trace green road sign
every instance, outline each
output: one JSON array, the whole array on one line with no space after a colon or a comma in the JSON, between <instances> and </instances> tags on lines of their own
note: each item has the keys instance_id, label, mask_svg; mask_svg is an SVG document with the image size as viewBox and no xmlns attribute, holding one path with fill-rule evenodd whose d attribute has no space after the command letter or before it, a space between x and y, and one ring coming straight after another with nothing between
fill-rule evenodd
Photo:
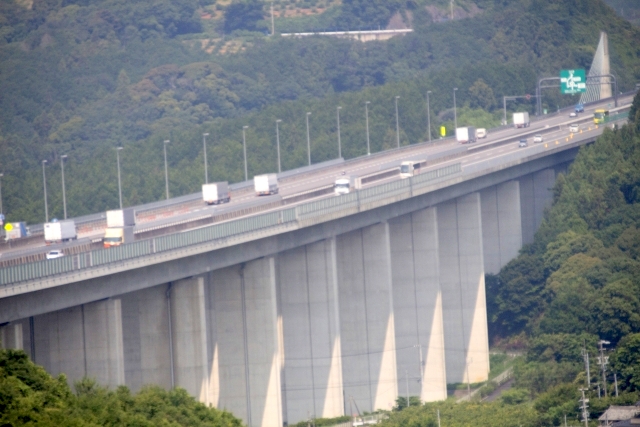
<instances>
[{"instance_id":1,"label":"green road sign","mask_svg":"<svg viewBox=\"0 0 640 427\"><path fill-rule=\"evenodd\" d=\"M586 93L586 78L584 69L578 69L576 70L561 70L560 74L561 84L561 94L569 94Z\"/></svg>"}]
</instances>

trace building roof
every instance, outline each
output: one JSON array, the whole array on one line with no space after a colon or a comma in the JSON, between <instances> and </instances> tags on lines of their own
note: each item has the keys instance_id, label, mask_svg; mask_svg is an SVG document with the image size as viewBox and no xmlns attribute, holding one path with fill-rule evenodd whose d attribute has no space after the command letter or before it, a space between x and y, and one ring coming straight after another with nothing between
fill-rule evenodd
<instances>
[{"instance_id":1,"label":"building roof","mask_svg":"<svg viewBox=\"0 0 640 427\"><path fill-rule=\"evenodd\" d=\"M637 416L640 412L640 407L636 406L611 406L599 417L599 421L610 421L608 422L616 421L629 420Z\"/></svg>"},{"instance_id":2,"label":"building roof","mask_svg":"<svg viewBox=\"0 0 640 427\"><path fill-rule=\"evenodd\" d=\"M640 418L631 418L633 419L618 421L620 422L616 422L611 425L613 427L639 427L640 425Z\"/></svg>"}]
</instances>

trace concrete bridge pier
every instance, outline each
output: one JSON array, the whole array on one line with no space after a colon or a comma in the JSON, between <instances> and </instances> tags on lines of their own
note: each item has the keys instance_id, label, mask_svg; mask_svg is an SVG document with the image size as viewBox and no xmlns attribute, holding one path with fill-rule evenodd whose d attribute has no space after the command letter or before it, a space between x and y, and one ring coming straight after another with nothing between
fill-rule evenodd
<instances>
[{"instance_id":1,"label":"concrete bridge pier","mask_svg":"<svg viewBox=\"0 0 640 427\"><path fill-rule=\"evenodd\" d=\"M445 364L444 339L442 312L442 295L440 287L438 245L437 211L434 207L397 218L389 221L393 283L393 296L395 319L395 331L398 389L399 395L419 396L422 401L434 401L447 399Z\"/></svg>"},{"instance_id":2,"label":"concrete bridge pier","mask_svg":"<svg viewBox=\"0 0 640 427\"><path fill-rule=\"evenodd\" d=\"M281 377L282 325L278 309L275 264L274 257L266 257L237 266L217 270L210 274L209 294L210 320L213 354L211 365L212 402L219 408L225 408L244 420L249 426L282 427L282 396Z\"/></svg>"},{"instance_id":3,"label":"concrete bridge pier","mask_svg":"<svg viewBox=\"0 0 640 427\"><path fill-rule=\"evenodd\" d=\"M472 383L487 380L489 371L488 334L487 327L482 234L481 203L479 193L473 193L437 206L440 271L440 284L442 291L442 302L445 338L446 378L449 383L468 382Z\"/></svg>"},{"instance_id":4,"label":"concrete bridge pier","mask_svg":"<svg viewBox=\"0 0 640 427\"><path fill-rule=\"evenodd\" d=\"M521 206L522 236L523 244L529 244L533 242L535 233L538 229L544 217L545 209L550 208L553 198L553 188L555 181L555 173L554 169L549 168L525 176L519 179L520 184Z\"/></svg>"},{"instance_id":5,"label":"concrete bridge pier","mask_svg":"<svg viewBox=\"0 0 640 427\"><path fill-rule=\"evenodd\" d=\"M338 304L335 237L282 253L277 258L277 278L284 347L283 358L283 397L284 403L283 416L284 420L294 423L309 417L336 417L344 414L341 355Z\"/></svg>"},{"instance_id":6,"label":"concrete bridge pier","mask_svg":"<svg viewBox=\"0 0 640 427\"><path fill-rule=\"evenodd\" d=\"M482 233L484 264L485 272L489 274L497 274L508 262L516 257L522 246L522 231L520 186L518 181L510 181L503 184L491 187L481 192L482 222Z\"/></svg>"},{"instance_id":7,"label":"concrete bridge pier","mask_svg":"<svg viewBox=\"0 0 640 427\"><path fill-rule=\"evenodd\" d=\"M116 387L125 383L121 312L121 299L115 298L74 307L33 317L33 333L34 341L32 357L36 363L42 365L51 375L66 374L70 385L85 376L96 379L99 384L111 387ZM25 322L20 322L14 329L21 329Z\"/></svg>"},{"instance_id":8,"label":"concrete bridge pier","mask_svg":"<svg viewBox=\"0 0 640 427\"><path fill-rule=\"evenodd\" d=\"M383 222L362 229L336 236L336 253L339 290L340 324L342 351L343 380L345 399L353 398L361 411L371 411L377 409L392 409L398 394L396 363L396 351L389 232L389 223Z\"/></svg>"},{"instance_id":9,"label":"concrete bridge pier","mask_svg":"<svg viewBox=\"0 0 640 427\"><path fill-rule=\"evenodd\" d=\"M31 331L29 319L22 319L24 320L15 321L0 327L0 349L6 349L23 350L32 357L30 350L31 348Z\"/></svg>"}]
</instances>

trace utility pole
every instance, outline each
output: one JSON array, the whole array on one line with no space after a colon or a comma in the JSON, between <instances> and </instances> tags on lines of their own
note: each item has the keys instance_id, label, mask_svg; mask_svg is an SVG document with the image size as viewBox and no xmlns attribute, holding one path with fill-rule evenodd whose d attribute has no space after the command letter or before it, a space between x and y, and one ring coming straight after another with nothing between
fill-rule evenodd
<instances>
[{"instance_id":1,"label":"utility pole","mask_svg":"<svg viewBox=\"0 0 640 427\"><path fill-rule=\"evenodd\" d=\"M270 10L271 12L271 34L273 37L274 33L274 15L273 6L273 2L271 2Z\"/></svg>"},{"instance_id":2,"label":"utility pole","mask_svg":"<svg viewBox=\"0 0 640 427\"><path fill-rule=\"evenodd\" d=\"M607 397L606 374L606 366L608 363L608 356L604 356L604 345L610 344L610 342L605 340L600 340L598 344L599 344L600 356L598 362L601 367L604 393L604 396Z\"/></svg>"},{"instance_id":3,"label":"utility pole","mask_svg":"<svg viewBox=\"0 0 640 427\"><path fill-rule=\"evenodd\" d=\"M585 339L584 344L582 351L582 355L585 362L585 366L587 377L587 386L589 389L591 385L590 380L590 370L589 359L589 355L586 349L586 341Z\"/></svg>"},{"instance_id":4,"label":"utility pole","mask_svg":"<svg viewBox=\"0 0 640 427\"><path fill-rule=\"evenodd\" d=\"M437 415L438 427L441 427L440 418L439 408L438 410L437 408Z\"/></svg>"},{"instance_id":5,"label":"utility pole","mask_svg":"<svg viewBox=\"0 0 640 427\"><path fill-rule=\"evenodd\" d=\"M468 399L469 403L471 400L471 394L470 383L469 366L472 362L474 360L470 359L469 360L466 364L467 381Z\"/></svg>"},{"instance_id":6,"label":"utility pole","mask_svg":"<svg viewBox=\"0 0 640 427\"><path fill-rule=\"evenodd\" d=\"M406 390L406 395L407 409L410 405L409 396L408 379L408 370L405 369Z\"/></svg>"},{"instance_id":7,"label":"utility pole","mask_svg":"<svg viewBox=\"0 0 640 427\"><path fill-rule=\"evenodd\" d=\"M581 404L580 408L582 411L582 415L585 426L586 427L588 427L589 413L587 410L588 409L588 405L589 400L585 398L585 389L580 389L582 398L580 400Z\"/></svg>"},{"instance_id":8,"label":"utility pole","mask_svg":"<svg viewBox=\"0 0 640 427\"><path fill-rule=\"evenodd\" d=\"M416 348L416 346L419 350L419 383L422 384L423 370L423 359L422 348L421 344L417 344L413 346Z\"/></svg>"},{"instance_id":9,"label":"utility pole","mask_svg":"<svg viewBox=\"0 0 640 427\"><path fill-rule=\"evenodd\" d=\"M618 390L617 375L618 374L614 373L614 378L615 390L615 394L617 398L618 396Z\"/></svg>"}]
</instances>

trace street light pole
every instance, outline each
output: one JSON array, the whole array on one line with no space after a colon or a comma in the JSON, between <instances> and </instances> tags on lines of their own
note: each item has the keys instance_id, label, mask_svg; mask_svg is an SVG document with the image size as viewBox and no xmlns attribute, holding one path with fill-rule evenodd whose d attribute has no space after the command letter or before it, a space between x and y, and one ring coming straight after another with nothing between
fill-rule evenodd
<instances>
[{"instance_id":1,"label":"street light pole","mask_svg":"<svg viewBox=\"0 0 640 427\"><path fill-rule=\"evenodd\" d=\"M399 127L399 123L398 108L398 99L400 98L399 96L395 96L395 103L396 123L396 134L397 144L397 148L400 148Z\"/></svg>"},{"instance_id":2,"label":"street light pole","mask_svg":"<svg viewBox=\"0 0 640 427\"><path fill-rule=\"evenodd\" d=\"M369 130L368 111L368 106L371 102L367 101L365 103L365 109L366 125L366 129L367 149L367 155L371 155L370 148L370 143Z\"/></svg>"},{"instance_id":3,"label":"street light pole","mask_svg":"<svg viewBox=\"0 0 640 427\"><path fill-rule=\"evenodd\" d=\"M281 157L280 148L279 129L279 124L282 120L278 119L276 121L276 126L277 146L277 153L278 169L278 173L281 173Z\"/></svg>"},{"instance_id":4,"label":"street light pole","mask_svg":"<svg viewBox=\"0 0 640 427\"><path fill-rule=\"evenodd\" d=\"M120 163L119 156L119 152L124 148L122 147L116 147L117 159L117 169L118 183L119 203L120 209L122 209L122 199L121 180Z\"/></svg>"},{"instance_id":5,"label":"street light pole","mask_svg":"<svg viewBox=\"0 0 640 427\"><path fill-rule=\"evenodd\" d=\"M167 156L166 147L169 142L170 144L170 140L166 140L165 139L163 149L164 147L164 154L165 174L165 180L166 198L168 201L169 197L169 193L168 172Z\"/></svg>"},{"instance_id":6,"label":"street light pole","mask_svg":"<svg viewBox=\"0 0 640 427\"><path fill-rule=\"evenodd\" d=\"M244 169L245 181L248 181L248 174L246 145L246 137L245 132L248 127L248 126L244 125L242 129L243 141L243 145L244 165Z\"/></svg>"},{"instance_id":7,"label":"street light pole","mask_svg":"<svg viewBox=\"0 0 640 427\"><path fill-rule=\"evenodd\" d=\"M45 222L49 222L48 212L47 193L46 178L45 169L45 165L47 162L47 160L42 160L43 179L44 195L45 215Z\"/></svg>"},{"instance_id":8,"label":"street light pole","mask_svg":"<svg viewBox=\"0 0 640 427\"><path fill-rule=\"evenodd\" d=\"M308 155L308 165L311 165L310 144L310 140L309 125L309 117L311 114L311 112L307 112L306 115L306 125L307 135Z\"/></svg>"},{"instance_id":9,"label":"street light pole","mask_svg":"<svg viewBox=\"0 0 640 427\"><path fill-rule=\"evenodd\" d=\"M341 144L340 125L340 111L342 108L343 107L339 106L337 108L337 127L338 145L338 149L339 153L338 158L340 158L342 157L341 152Z\"/></svg>"},{"instance_id":10,"label":"street light pole","mask_svg":"<svg viewBox=\"0 0 640 427\"><path fill-rule=\"evenodd\" d=\"M204 160L205 180L205 184L208 184L208 174L207 155L206 136L210 135L208 133L203 133L203 150Z\"/></svg>"},{"instance_id":11,"label":"street light pole","mask_svg":"<svg viewBox=\"0 0 640 427\"><path fill-rule=\"evenodd\" d=\"M458 89L459 88L454 88L453 92L454 110L454 128L457 129L457 116L456 99L456 92Z\"/></svg>"},{"instance_id":12,"label":"street light pole","mask_svg":"<svg viewBox=\"0 0 640 427\"><path fill-rule=\"evenodd\" d=\"M65 184L64 171L64 159L67 158L67 155L61 155L60 160L61 158L61 167L62 185L63 205L63 210L64 218L66 221L67 217L66 198Z\"/></svg>"},{"instance_id":13,"label":"street light pole","mask_svg":"<svg viewBox=\"0 0 640 427\"><path fill-rule=\"evenodd\" d=\"M427 91L427 111L428 131L428 141L431 142L431 135L430 116L430 106L429 95L431 92L432 91Z\"/></svg>"}]
</instances>

